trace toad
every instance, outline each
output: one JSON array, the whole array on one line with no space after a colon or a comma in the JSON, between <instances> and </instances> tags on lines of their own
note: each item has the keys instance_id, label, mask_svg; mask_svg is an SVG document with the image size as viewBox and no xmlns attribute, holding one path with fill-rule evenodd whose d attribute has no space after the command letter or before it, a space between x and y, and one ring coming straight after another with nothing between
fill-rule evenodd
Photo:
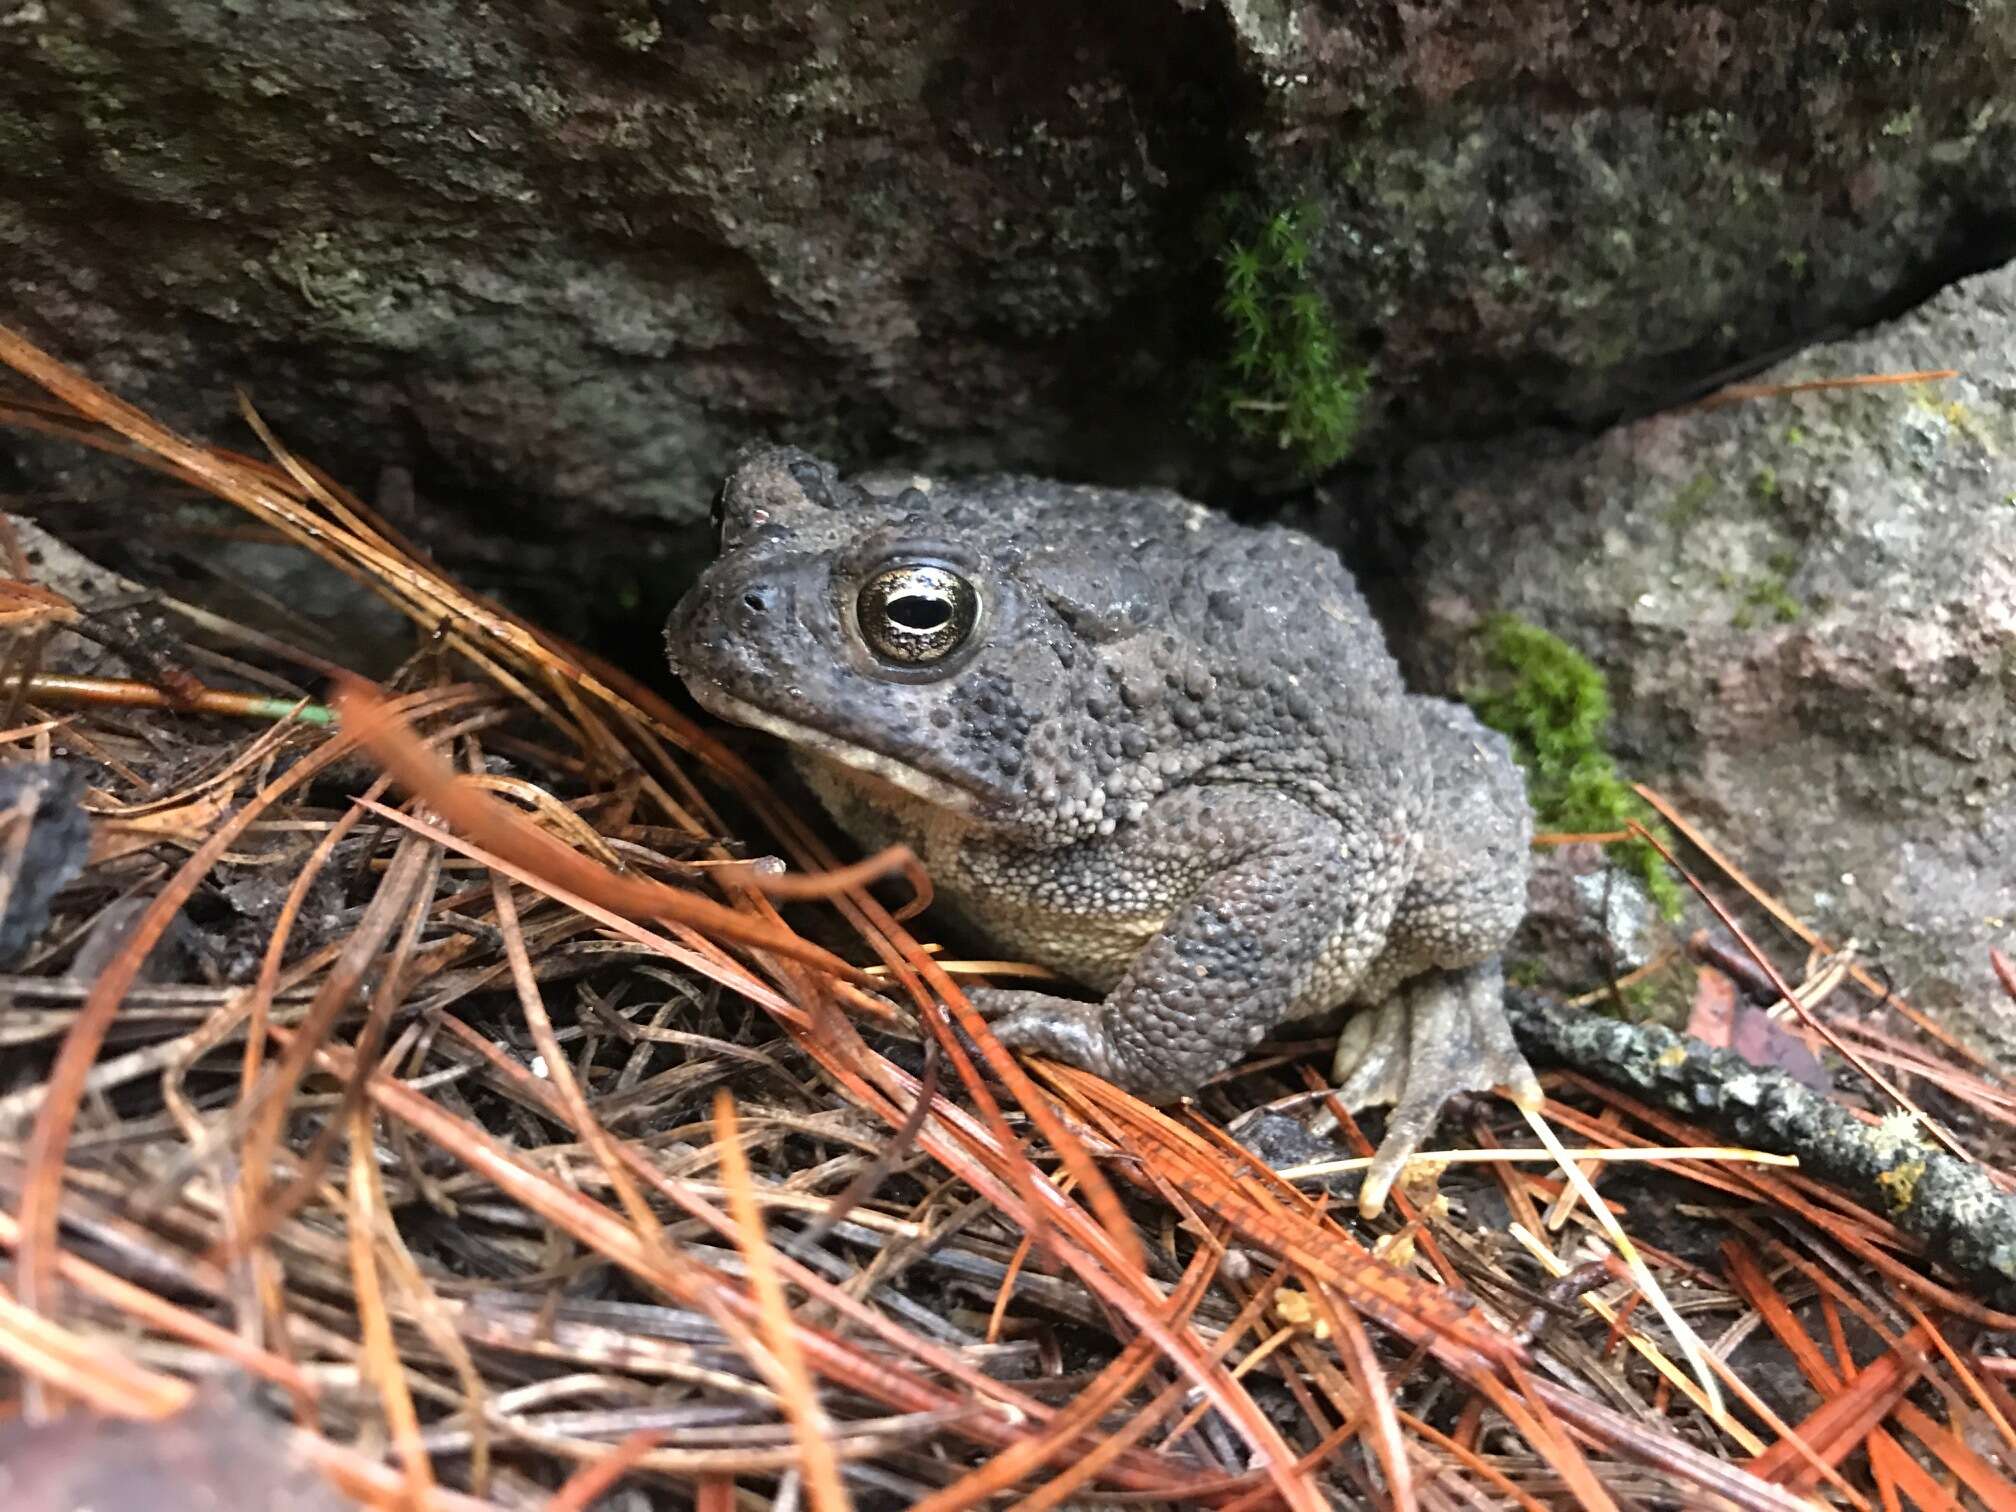
<instances>
[{"instance_id":1,"label":"toad","mask_svg":"<svg viewBox=\"0 0 2016 1512\"><path fill-rule=\"evenodd\" d=\"M1504 1017L1499 951L1523 913L1531 815L1506 743L1462 706L1409 693L1355 582L1330 550L1290 528L1250 528L1171 492L1078 486L1023 477L850 479L801 450L767 447L744 452L718 498L719 556L674 611L666 631L671 664L707 711L784 739L809 786L842 829L868 847L904 841L924 860L941 896L1000 949L1038 962L1102 995L1098 1001L995 987L971 994L1004 1044L1073 1063L1158 1102L1183 1096L1232 1066L1276 1025L1347 1010L1333 1072L1346 1107L1395 1104L1359 1204L1373 1214L1453 1093L1499 1086L1533 1106L1541 1094Z\"/></svg>"}]
</instances>

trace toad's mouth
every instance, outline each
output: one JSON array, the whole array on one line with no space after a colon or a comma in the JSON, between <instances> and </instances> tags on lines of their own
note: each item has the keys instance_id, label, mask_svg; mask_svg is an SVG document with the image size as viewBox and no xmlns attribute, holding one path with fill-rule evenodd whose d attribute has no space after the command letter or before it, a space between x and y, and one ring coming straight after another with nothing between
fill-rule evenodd
<instances>
[{"instance_id":1,"label":"toad's mouth","mask_svg":"<svg viewBox=\"0 0 2016 1512\"><path fill-rule=\"evenodd\" d=\"M802 724L730 694L716 684L692 678L687 684L690 694L711 713L730 722L777 736L796 749L825 757L942 808L963 814L974 813L978 805L974 793L890 756Z\"/></svg>"}]
</instances>

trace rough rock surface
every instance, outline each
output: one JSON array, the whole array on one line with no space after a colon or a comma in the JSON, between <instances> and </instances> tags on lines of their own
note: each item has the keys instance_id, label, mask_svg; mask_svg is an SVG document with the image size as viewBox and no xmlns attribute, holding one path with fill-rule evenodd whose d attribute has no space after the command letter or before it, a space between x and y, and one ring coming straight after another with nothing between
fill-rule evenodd
<instances>
[{"instance_id":1,"label":"rough rock surface","mask_svg":"<svg viewBox=\"0 0 2016 1512\"><path fill-rule=\"evenodd\" d=\"M1634 410L1929 288L2016 228L2015 10L1999 4L1603 0L1116 0L1112 2L547 0L521 5L363 0L0 0L0 312L136 400L216 434L244 382L292 442L367 490L381 460L413 466L430 509L422 537L472 553L568 545L529 574L654 609L664 569L612 522L695 519L738 442L769 434L854 462L892 458L1209 487L1218 452L1185 430L1199 363L1217 355L1208 210L1231 192L1263 211L1308 200L1317 212L1310 270L1345 336L1377 359L1378 428L1393 442L1563 414L1579 424ZM46 451L30 447L29 486L57 477Z\"/></svg>"},{"instance_id":2,"label":"rough rock surface","mask_svg":"<svg viewBox=\"0 0 2016 1512\"><path fill-rule=\"evenodd\" d=\"M1541 431L1507 442L1425 448L1390 479L1393 513L1415 537L1416 672L1428 683L1462 686L1480 616L1505 610L1559 633L1608 673L1617 709L1615 746L1625 767L1669 793L1745 866L1824 932L1877 945L1894 981L2006 1054L2016 1047L2016 1014L1989 977L1988 946L2016 952L2016 264L1953 286L1907 317L1851 341L1815 348L1762 377L1774 383L1955 367L1951 381L1794 393L1650 418L1590 440Z\"/></svg>"},{"instance_id":3,"label":"rough rock surface","mask_svg":"<svg viewBox=\"0 0 2016 1512\"><path fill-rule=\"evenodd\" d=\"M42 528L32 519L5 513L0 522L19 546L32 583L61 595L86 615L110 611L120 605L145 598L140 585L103 568ZM43 665L66 674L82 676L131 676L131 670L115 651L68 630L56 630L42 649Z\"/></svg>"}]
</instances>

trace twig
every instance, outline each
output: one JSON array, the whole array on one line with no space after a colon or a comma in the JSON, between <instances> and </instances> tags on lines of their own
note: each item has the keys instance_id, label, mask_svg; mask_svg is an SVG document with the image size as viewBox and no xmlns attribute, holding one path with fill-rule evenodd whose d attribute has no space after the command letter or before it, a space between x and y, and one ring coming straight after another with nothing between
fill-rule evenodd
<instances>
[{"instance_id":1,"label":"twig","mask_svg":"<svg viewBox=\"0 0 2016 1512\"><path fill-rule=\"evenodd\" d=\"M1528 1056L1568 1065L1691 1119L1713 1123L1748 1145L1796 1156L1805 1172L1833 1184L1926 1245L1929 1255L1978 1286L1993 1306L2016 1308L2016 1201L1999 1190L1979 1167L1952 1158L1916 1140L1909 1122L1898 1118L1871 1127L1778 1071L1755 1067L1737 1056L1654 1026L1637 1026L1567 1008L1531 992L1513 991L1505 999L1515 1032Z\"/></svg>"},{"instance_id":2,"label":"twig","mask_svg":"<svg viewBox=\"0 0 2016 1512\"><path fill-rule=\"evenodd\" d=\"M1696 892L1741 945L1778 992L1808 1027L1818 1033L1845 1059L1961 1161L1972 1163L1973 1158L1949 1131L1918 1107L1906 1093L1873 1067L1864 1056L1841 1040L1831 1026L1816 1016L1715 897L1679 862L1669 847L1649 829L1633 821L1633 829L1642 840L1654 847Z\"/></svg>"}]
</instances>

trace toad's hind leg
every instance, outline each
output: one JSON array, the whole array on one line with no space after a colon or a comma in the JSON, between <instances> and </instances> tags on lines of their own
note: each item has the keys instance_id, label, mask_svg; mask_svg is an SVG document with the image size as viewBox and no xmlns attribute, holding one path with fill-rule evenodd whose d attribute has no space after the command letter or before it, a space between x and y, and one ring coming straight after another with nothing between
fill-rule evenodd
<instances>
[{"instance_id":1,"label":"toad's hind leg","mask_svg":"<svg viewBox=\"0 0 2016 1512\"><path fill-rule=\"evenodd\" d=\"M1425 698L1414 701L1427 741L1435 799L1421 853L1381 957L1355 986L1359 1001L1369 1005L1344 1026L1334 1072L1344 1104L1354 1109L1393 1102L1388 1131L1359 1194L1361 1210L1376 1214L1406 1160L1430 1133L1445 1102L1453 1093L1504 1085L1520 1102L1538 1106L1539 1087L1513 1042L1504 1012L1499 952L1523 913L1531 822L1521 778L1503 736L1486 729L1462 706Z\"/></svg>"},{"instance_id":2,"label":"toad's hind leg","mask_svg":"<svg viewBox=\"0 0 2016 1512\"><path fill-rule=\"evenodd\" d=\"M1379 1005L1354 1016L1341 1035L1333 1073L1343 1105L1354 1110L1388 1102L1395 1104L1386 1133L1360 1188L1359 1207L1369 1217L1377 1214L1400 1171L1430 1133L1448 1099L1456 1093L1504 1086L1522 1106L1538 1107L1542 1094L1532 1071L1514 1043L1504 1010L1502 975L1496 958L1470 966L1425 972L1401 984Z\"/></svg>"}]
</instances>

